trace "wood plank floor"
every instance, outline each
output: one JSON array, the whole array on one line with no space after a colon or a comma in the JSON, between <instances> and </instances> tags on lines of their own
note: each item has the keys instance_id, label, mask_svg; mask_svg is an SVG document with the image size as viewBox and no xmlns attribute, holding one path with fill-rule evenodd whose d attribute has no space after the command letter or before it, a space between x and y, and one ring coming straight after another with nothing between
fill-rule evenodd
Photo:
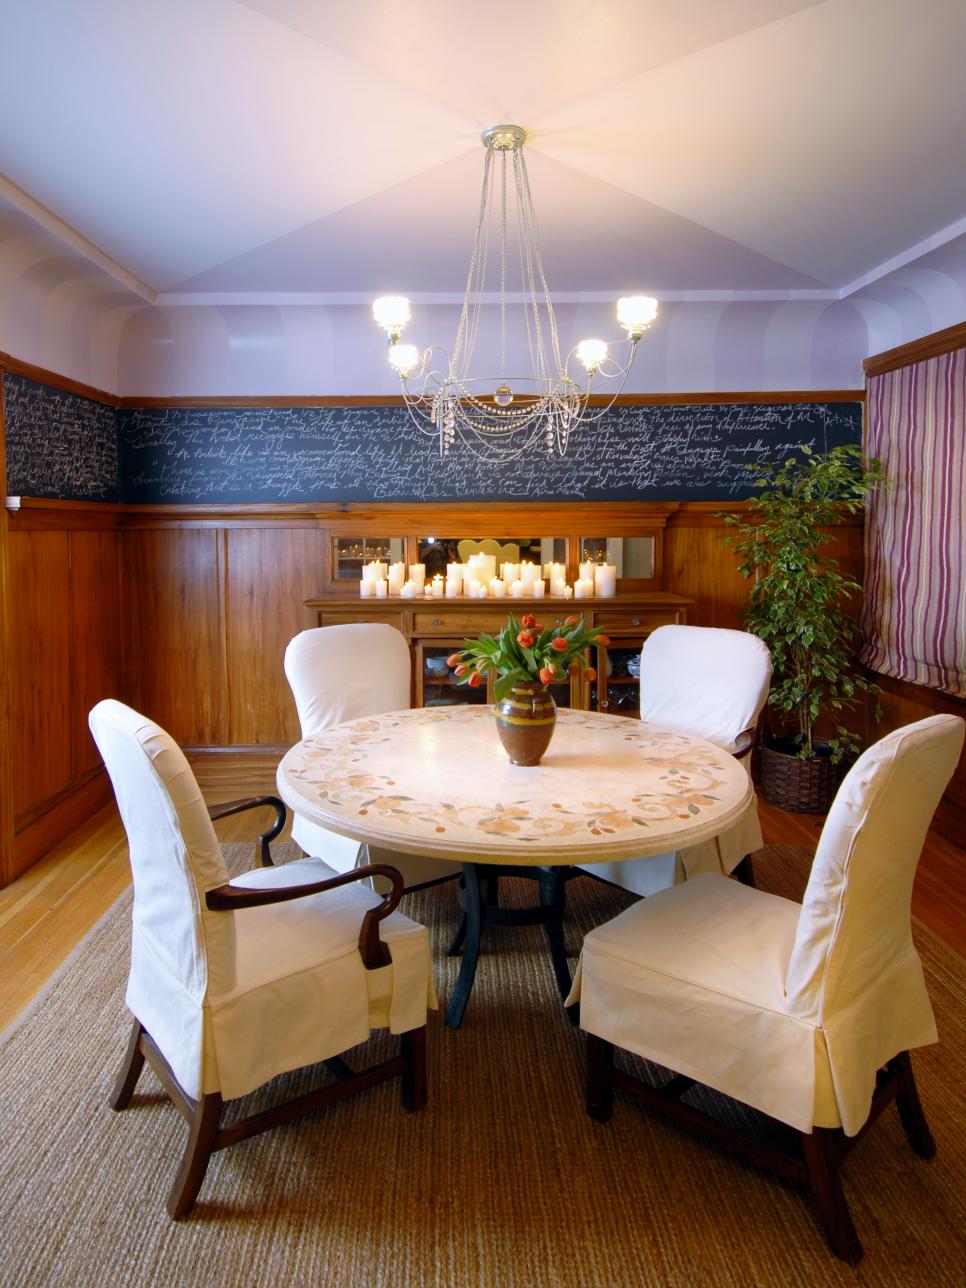
<instances>
[{"instance_id":1,"label":"wood plank floor","mask_svg":"<svg viewBox=\"0 0 966 1288\"><path fill-rule=\"evenodd\" d=\"M0 1032L13 1022L130 882L126 842L114 805L105 808L14 883L0 891ZM966 956L966 851L931 831L919 867L913 897L913 913L959 953ZM276 756L194 756L193 765L208 803L273 791ZM790 814L760 801L765 843L816 846L822 820L819 816ZM251 814L226 818L215 825L222 841L252 839L259 816Z\"/></svg>"}]
</instances>

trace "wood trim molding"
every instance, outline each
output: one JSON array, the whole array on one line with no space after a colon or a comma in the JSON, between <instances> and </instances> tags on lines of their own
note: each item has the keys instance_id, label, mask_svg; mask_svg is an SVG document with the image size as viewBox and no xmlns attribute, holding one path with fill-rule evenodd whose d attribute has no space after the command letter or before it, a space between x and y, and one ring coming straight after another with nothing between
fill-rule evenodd
<instances>
[{"instance_id":1,"label":"wood trim molding","mask_svg":"<svg viewBox=\"0 0 966 1288\"><path fill-rule=\"evenodd\" d=\"M6 353L0 351L0 372L7 372L25 377L43 384L50 385L95 401L117 408L120 404L118 397L105 391L30 363L25 362Z\"/></svg>"},{"instance_id":2,"label":"wood trim molding","mask_svg":"<svg viewBox=\"0 0 966 1288\"><path fill-rule=\"evenodd\" d=\"M388 407L405 406L403 398L397 395L266 395L262 396L203 396L181 397L126 396L114 400L116 405L123 408L207 408ZM618 406L685 404L742 404L860 402L865 400L864 388L842 390L768 391L629 394L619 396L615 401ZM611 400L605 395L593 395L589 401L592 406L607 406Z\"/></svg>"},{"instance_id":3,"label":"wood trim molding","mask_svg":"<svg viewBox=\"0 0 966 1288\"><path fill-rule=\"evenodd\" d=\"M863 368L867 378L878 375L939 356L966 346L966 322L952 326L870 357L863 361Z\"/></svg>"}]
</instances>

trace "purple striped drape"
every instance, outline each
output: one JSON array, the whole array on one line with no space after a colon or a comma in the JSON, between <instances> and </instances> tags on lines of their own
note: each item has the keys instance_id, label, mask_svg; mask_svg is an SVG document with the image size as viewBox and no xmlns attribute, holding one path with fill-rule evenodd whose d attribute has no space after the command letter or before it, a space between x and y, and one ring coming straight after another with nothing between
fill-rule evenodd
<instances>
[{"instance_id":1,"label":"purple striped drape","mask_svg":"<svg viewBox=\"0 0 966 1288\"><path fill-rule=\"evenodd\" d=\"M868 511L865 542L866 582L863 661L874 671L966 697L966 424L966 349L959 350L870 378L867 389L867 452L881 460L889 483L872 497Z\"/></svg>"}]
</instances>

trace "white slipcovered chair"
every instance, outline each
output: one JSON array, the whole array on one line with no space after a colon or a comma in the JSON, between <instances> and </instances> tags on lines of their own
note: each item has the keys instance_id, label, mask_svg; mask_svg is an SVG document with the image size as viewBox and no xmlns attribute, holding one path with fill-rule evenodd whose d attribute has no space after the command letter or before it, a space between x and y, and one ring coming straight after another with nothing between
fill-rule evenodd
<instances>
[{"instance_id":1,"label":"white slipcovered chair","mask_svg":"<svg viewBox=\"0 0 966 1288\"><path fill-rule=\"evenodd\" d=\"M427 1005L435 1006L427 930L393 910L403 892L399 874L385 865L341 875L317 858L258 868L230 881L212 823L189 765L175 742L159 726L117 701L103 701L90 712L90 726L112 782L129 843L134 892L131 968L125 1000L135 1019L128 1050L110 1102L116 1110L128 1106L146 1058L190 1126L188 1145L168 1200L169 1215L179 1218L192 1209L213 1151L393 1076L401 1076L406 1107L419 1108L425 1101L425 1032ZM240 1098L282 1073L325 1061L338 1081L286 1103L219 1129L222 1101ZM357 1074L339 1057L368 1038L376 1027L401 1035L401 1055ZM373 871L392 881L392 891L384 899L360 884ZM270 796L212 809L216 817L261 804L283 805ZM271 862L265 837L261 852Z\"/></svg>"},{"instance_id":2,"label":"white slipcovered chair","mask_svg":"<svg viewBox=\"0 0 966 1288\"><path fill-rule=\"evenodd\" d=\"M401 632L386 624L360 623L308 629L293 637L285 652L284 669L296 703L303 739L317 736L335 724L410 707L411 665L409 649ZM406 890L450 878L461 871L461 865L374 847L360 847L358 842L334 834L296 815L293 820L292 837L307 853L318 853L323 849L331 866L341 872L355 867L358 862L389 863L401 872Z\"/></svg>"},{"instance_id":3,"label":"white slipcovered chair","mask_svg":"<svg viewBox=\"0 0 966 1288\"><path fill-rule=\"evenodd\" d=\"M641 654L641 719L708 739L743 760L750 773L750 754L760 713L768 697L771 672L770 652L757 636L738 630L675 625L658 627L645 642ZM752 885L750 854L764 845L755 799L740 820L720 836L686 850L618 862L579 865L587 872L644 897L679 883L702 872L737 873Z\"/></svg>"},{"instance_id":4,"label":"white slipcovered chair","mask_svg":"<svg viewBox=\"0 0 966 1288\"><path fill-rule=\"evenodd\" d=\"M941 714L892 732L860 756L838 791L820 838L802 905L709 873L635 904L586 937L570 1002L580 1001L580 1023L588 1035L587 1110L602 1122L611 1116L614 1086L693 1126L704 1127L737 1150L810 1187L832 1248L839 1257L855 1262L863 1255L841 1187L838 1164L853 1139L894 1097L913 1150L927 1158L935 1149L918 1098L908 1051L938 1039L911 930L910 903L914 876L929 822L963 747L964 721ZM679 1099L695 1081L709 1086L788 1124L800 1134L802 1161L742 1136ZM662 1089L645 1083L613 1066L614 1045L676 1072Z\"/></svg>"}]
</instances>

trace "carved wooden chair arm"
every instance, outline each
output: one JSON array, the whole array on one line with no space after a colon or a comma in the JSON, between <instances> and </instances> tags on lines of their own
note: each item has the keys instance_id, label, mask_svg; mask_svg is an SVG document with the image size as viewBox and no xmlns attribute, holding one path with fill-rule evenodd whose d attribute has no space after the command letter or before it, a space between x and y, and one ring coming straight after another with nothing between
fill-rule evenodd
<instances>
[{"instance_id":1,"label":"carved wooden chair arm","mask_svg":"<svg viewBox=\"0 0 966 1288\"><path fill-rule=\"evenodd\" d=\"M271 795L262 795L208 806L209 817L214 821L238 813L263 806L270 806L276 811L276 817L271 827L259 836L256 843L256 861L263 866L274 866L269 843L277 837L284 827L286 820L286 807L278 797Z\"/></svg>"},{"instance_id":2,"label":"carved wooden chair arm","mask_svg":"<svg viewBox=\"0 0 966 1288\"><path fill-rule=\"evenodd\" d=\"M381 863L362 866L333 878L301 885L264 889L243 887L225 884L206 892L206 906L215 911L245 909L285 902L334 889L347 884L379 874L390 880L392 887L379 904L365 912L359 935L359 950L364 966L369 970L390 964L391 960L388 948L379 937L379 923L395 909L404 891L403 878L396 868Z\"/></svg>"}]
</instances>

